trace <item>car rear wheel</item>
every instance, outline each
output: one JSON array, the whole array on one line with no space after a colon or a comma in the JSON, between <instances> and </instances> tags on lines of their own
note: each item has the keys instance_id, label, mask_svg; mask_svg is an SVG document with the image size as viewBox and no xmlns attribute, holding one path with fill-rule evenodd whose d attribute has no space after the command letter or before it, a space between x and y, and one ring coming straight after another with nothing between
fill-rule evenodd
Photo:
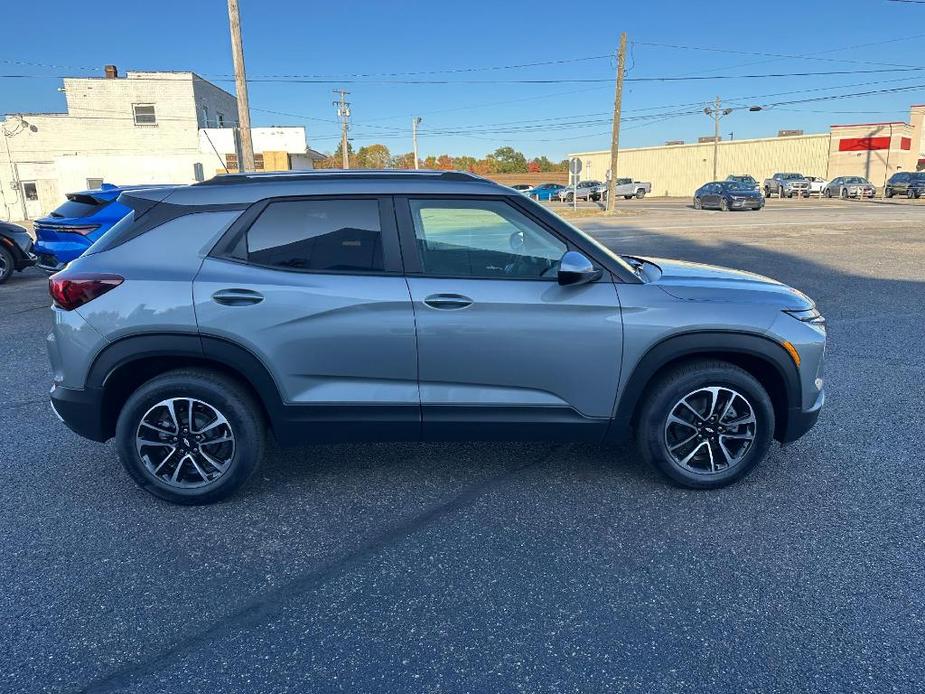
<instances>
[{"instance_id":1,"label":"car rear wheel","mask_svg":"<svg viewBox=\"0 0 925 694\"><path fill-rule=\"evenodd\" d=\"M117 451L125 469L138 485L155 496L177 504L207 504L226 498L238 489L257 469L263 456L265 429L259 407L247 391L236 382L220 374L204 370L179 370L166 373L145 383L129 397L119 416L116 428Z\"/></svg>"},{"instance_id":2,"label":"car rear wheel","mask_svg":"<svg viewBox=\"0 0 925 694\"><path fill-rule=\"evenodd\" d=\"M632 199L633 196L631 195L624 195L623 197L627 200Z\"/></svg>"},{"instance_id":3,"label":"car rear wheel","mask_svg":"<svg viewBox=\"0 0 925 694\"><path fill-rule=\"evenodd\" d=\"M637 440L643 457L676 483L693 488L718 488L738 480L766 457L774 432L774 410L770 397L758 381L743 369L723 361L697 361L671 370L658 380L643 405L638 420Z\"/></svg>"},{"instance_id":4,"label":"car rear wheel","mask_svg":"<svg viewBox=\"0 0 925 694\"><path fill-rule=\"evenodd\" d=\"M698 197L694 197L693 201L693 205L694 209L699 210L703 209L702 208L702 200Z\"/></svg>"},{"instance_id":5,"label":"car rear wheel","mask_svg":"<svg viewBox=\"0 0 925 694\"><path fill-rule=\"evenodd\" d=\"M832 193L831 189L827 188L824 191L824 196L827 198L832 198Z\"/></svg>"},{"instance_id":6,"label":"car rear wheel","mask_svg":"<svg viewBox=\"0 0 925 694\"><path fill-rule=\"evenodd\" d=\"M11 253L0 244L0 285L7 281L14 271L15 265L15 261Z\"/></svg>"}]
</instances>

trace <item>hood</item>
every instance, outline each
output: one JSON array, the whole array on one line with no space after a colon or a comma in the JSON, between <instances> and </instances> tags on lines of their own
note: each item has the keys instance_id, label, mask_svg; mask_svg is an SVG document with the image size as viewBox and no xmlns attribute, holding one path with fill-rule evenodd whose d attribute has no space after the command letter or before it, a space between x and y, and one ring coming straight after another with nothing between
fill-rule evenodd
<instances>
[{"instance_id":1,"label":"hood","mask_svg":"<svg viewBox=\"0 0 925 694\"><path fill-rule=\"evenodd\" d=\"M651 282L678 299L698 301L718 301L774 305L786 310L804 310L814 307L814 302L803 293L776 280L753 273L704 264L658 258L639 258L644 262L657 266L660 272L650 273Z\"/></svg>"}]
</instances>

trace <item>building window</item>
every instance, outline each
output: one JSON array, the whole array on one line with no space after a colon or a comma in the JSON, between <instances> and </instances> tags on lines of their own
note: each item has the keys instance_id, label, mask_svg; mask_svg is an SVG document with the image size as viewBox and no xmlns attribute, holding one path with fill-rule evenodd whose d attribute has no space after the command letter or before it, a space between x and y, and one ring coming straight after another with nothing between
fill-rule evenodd
<instances>
[{"instance_id":1,"label":"building window","mask_svg":"<svg viewBox=\"0 0 925 694\"><path fill-rule=\"evenodd\" d=\"M209 128L209 111L207 106L203 105L201 110L202 120L202 128Z\"/></svg>"},{"instance_id":2,"label":"building window","mask_svg":"<svg viewBox=\"0 0 925 694\"><path fill-rule=\"evenodd\" d=\"M264 155L261 153L255 153L255 168L259 171L264 169Z\"/></svg>"},{"instance_id":3,"label":"building window","mask_svg":"<svg viewBox=\"0 0 925 694\"><path fill-rule=\"evenodd\" d=\"M225 126L225 116L222 112L217 112L216 115L217 127L221 128Z\"/></svg>"},{"instance_id":4,"label":"building window","mask_svg":"<svg viewBox=\"0 0 925 694\"><path fill-rule=\"evenodd\" d=\"M32 182L23 182L23 192L24 196L27 201L37 201L38 199L37 188L36 183Z\"/></svg>"},{"instance_id":5,"label":"building window","mask_svg":"<svg viewBox=\"0 0 925 694\"><path fill-rule=\"evenodd\" d=\"M101 187L104 181L103 178L86 178L87 186L87 190L97 189Z\"/></svg>"},{"instance_id":6,"label":"building window","mask_svg":"<svg viewBox=\"0 0 925 694\"><path fill-rule=\"evenodd\" d=\"M152 104L133 104L133 110L134 122L136 126L141 125L156 125L157 123L155 111L155 106Z\"/></svg>"}]
</instances>

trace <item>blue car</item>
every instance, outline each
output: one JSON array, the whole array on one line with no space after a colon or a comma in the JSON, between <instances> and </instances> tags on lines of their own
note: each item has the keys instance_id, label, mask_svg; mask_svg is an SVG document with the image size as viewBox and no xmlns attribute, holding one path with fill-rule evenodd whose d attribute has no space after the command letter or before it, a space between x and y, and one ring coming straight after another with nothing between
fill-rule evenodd
<instances>
[{"instance_id":1,"label":"blue car","mask_svg":"<svg viewBox=\"0 0 925 694\"><path fill-rule=\"evenodd\" d=\"M59 271L68 263L83 254L90 246L128 213L130 209L116 200L123 191L136 189L160 187L153 185L119 186L103 183L100 188L67 194L65 202L47 216L34 221L35 242L33 251L38 258L37 266L48 271Z\"/></svg>"},{"instance_id":2,"label":"blue car","mask_svg":"<svg viewBox=\"0 0 925 694\"><path fill-rule=\"evenodd\" d=\"M522 192L528 196L536 200L547 201L553 199L557 199L558 192L564 188L565 186L553 183L544 183Z\"/></svg>"}]
</instances>

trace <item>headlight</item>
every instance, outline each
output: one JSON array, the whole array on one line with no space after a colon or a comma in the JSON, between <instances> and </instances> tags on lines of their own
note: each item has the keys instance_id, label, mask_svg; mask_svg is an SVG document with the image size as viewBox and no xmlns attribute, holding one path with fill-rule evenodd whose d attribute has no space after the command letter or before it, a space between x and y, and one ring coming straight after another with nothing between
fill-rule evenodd
<instances>
[{"instance_id":1,"label":"headlight","mask_svg":"<svg viewBox=\"0 0 925 694\"><path fill-rule=\"evenodd\" d=\"M784 312L802 322L821 326L825 325L826 320L816 308L800 310L785 310Z\"/></svg>"}]
</instances>

